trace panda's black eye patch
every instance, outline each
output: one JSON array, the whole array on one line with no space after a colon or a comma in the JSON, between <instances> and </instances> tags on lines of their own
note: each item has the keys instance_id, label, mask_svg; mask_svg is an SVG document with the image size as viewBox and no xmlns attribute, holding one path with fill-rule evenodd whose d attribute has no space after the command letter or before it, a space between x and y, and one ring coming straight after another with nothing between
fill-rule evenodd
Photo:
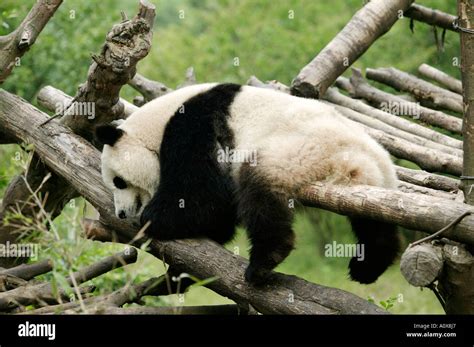
<instances>
[{"instance_id":1,"label":"panda's black eye patch","mask_svg":"<svg viewBox=\"0 0 474 347\"><path fill-rule=\"evenodd\" d=\"M121 189L126 189L127 187L127 185L125 181L121 178L117 176L115 178L114 176L113 182L116 188Z\"/></svg>"}]
</instances>

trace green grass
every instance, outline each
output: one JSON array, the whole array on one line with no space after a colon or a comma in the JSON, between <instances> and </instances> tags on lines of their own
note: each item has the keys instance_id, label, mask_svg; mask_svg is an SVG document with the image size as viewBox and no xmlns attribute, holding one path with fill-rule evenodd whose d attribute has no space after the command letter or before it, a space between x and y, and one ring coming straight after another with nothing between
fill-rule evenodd
<instances>
[{"instance_id":1,"label":"green grass","mask_svg":"<svg viewBox=\"0 0 474 347\"><path fill-rule=\"evenodd\" d=\"M186 68L193 65L199 82L224 81L244 83L253 74L263 80L276 79L286 84L331 40L363 4L361 0L316 1L312 0L164 0L152 1L158 4L152 51L139 65L138 72L176 88L183 80ZM120 10L124 10L131 16L135 11L138 1L89 1L69 0L62 5L32 48L22 59L22 63L2 87L35 103L34 96L42 86L50 84L72 95L85 78L90 61L90 53L99 51L106 34L113 24L120 21ZM375 284L366 286L347 280L348 258L324 258L324 244L333 242L354 242L345 218L328 212L304 209L297 214L295 221L297 248L278 269L285 273L294 274L313 282L346 290L379 303L392 297L403 298L402 302L396 301L390 311L396 313L443 313L433 293L428 290L421 291L408 285L399 272L398 264L393 265ZM453 65L453 59L459 56L459 44L457 35L447 32L444 52L437 51L432 30L429 26L416 22L413 35L409 29L409 19L401 20L384 36L377 41L353 66L361 68L393 66L414 74L421 63L429 63L459 78L459 68ZM44 278L59 281L70 270L79 268L121 249L125 246L106 244L80 238L80 221L83 216L84 202L78 198L74 205L68 205L61 216L54 223L60 236L59 241L49 234L40 236L41 258L53 258L58 270ZM163 262L141 251L137 263L101 276L93 281L99 288L96 293L104 293L118 288L130 280L140 281L164 272ZM0 35L5 34L20 22L33 0L22 1L4 0L0 6ZM22 171L17 159L18 146L0 146L0 196L2 196L10 179ZM185 298L185 305L225 303L229 300L203 288L192 288ZM237 246L241 255L247 256L248 242L241 229L236 239L227 246L233 252ZM455 3L442 0L425 0L422 4L455 14ZM165 297L158 299L146 299L149 305L180 304L178 297ZM138 94L128 86L122 89L122 96L130 100ZM405 237L412 237L413 233L404 232ZM71 10L76 15L71 19Z\"/></svg>"}]
</instances>

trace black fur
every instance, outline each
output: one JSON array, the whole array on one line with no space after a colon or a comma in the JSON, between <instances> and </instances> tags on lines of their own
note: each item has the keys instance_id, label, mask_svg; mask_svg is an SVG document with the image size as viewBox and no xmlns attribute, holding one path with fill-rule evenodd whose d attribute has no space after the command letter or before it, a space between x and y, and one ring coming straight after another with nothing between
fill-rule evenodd
<instances>
[{"instance_id":1,"label":"black fur","mask_svg":"<svg viewBox=\"0 0 474 347\"><path fill-rule=\"evenodd\" d=\"M252 246L250 254L250 264L245 273L246 280L255 284L261 284L267 282L272 270L285 259L294 247L294 234L292 228L292 214L287 197L273 192L268 185L267 181L258 174L254 167L244 163L241 168L239 180L238 205L239 216L247 230Z\"/></svg>"},{"instance_id":2,"label":"black fur","mask_svg":"<svg viewBox=\"0 0 474 347\"><path fill-rule=\"evenodd\" d=\"M95 128L95 135L97 140L103 145L107 144L108 145L113 146L119 138L123 135L123 131L115 126L111 124L106 124L108 125L100 125Z\"/></svg>"},{"instance_id":3,"label":"black fur","mask_svg":"<svg viewBox=\"0 0 474 347\"><path fill-rule=\"evenodd\" d=\"M349 265L349 274L352 279L361 283L366 284L375 282L380 275L393 263L398 254L400 247L400 243L396 226L394 225L368 219L351 217L350 220L352 228L358 239L358 244L364 244L365 257L363 261L358 261L356 257L352 258Z\"/></svg>"},{"instance_id":4,"label":"black fur","mask_svg":"<svg viewBox=\"0 0 474 347\"><path fill-rule=\"evenodd\" d=\"M236 210L234 195L235 188L232 180L228 173L224 172L217 160L218 143L223 147L233 148L233 135L227 124L230 106L241 87L235 84L221 84L188 100L176 112L166 126L160 150L160 182L157 191L142 213L141 223L152 222L147 230L148 234L160 240L202 237L208 237L220 243L228 242L234 236L236 221Z\"/></svg>"}]
</instances>

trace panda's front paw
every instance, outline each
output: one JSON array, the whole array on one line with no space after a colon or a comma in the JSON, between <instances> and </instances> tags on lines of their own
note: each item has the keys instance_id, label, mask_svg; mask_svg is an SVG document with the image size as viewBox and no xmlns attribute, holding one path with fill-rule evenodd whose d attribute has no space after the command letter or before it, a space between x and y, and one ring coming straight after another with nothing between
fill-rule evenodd
<instances>
[{"instance_id":1,"label":"panda's front paw","mask_svg":"<svg viewBox=\"0 0 474 347\"><path fill-rule=\"evenodd\" d=\"M269 280L271 276L271 271L265 269L260 267L254 266L251 263L247 268L245 274L245 280L251 284L255 286L261 286L269 282Z\"/></svg>"}]
</instances>

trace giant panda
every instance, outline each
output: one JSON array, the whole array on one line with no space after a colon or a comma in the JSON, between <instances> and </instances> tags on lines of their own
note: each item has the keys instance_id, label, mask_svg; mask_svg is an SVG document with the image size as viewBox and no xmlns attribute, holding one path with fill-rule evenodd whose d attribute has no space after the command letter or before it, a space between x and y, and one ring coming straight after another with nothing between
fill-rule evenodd
<instances>
[{"instance_id":1,"label":"giant panda","mask_svg":"<svg viewBox=\"0 0 474 347\"><path fill-rule=\"evenodd\" d=\"M101 159L103 182L113 192L116 216L120 218L140 217L141 224L149 224L146 231L149 236L161 240L207 237L221 244L231 241L238 223L246 228L251 243L250 263L245 273L246 281L258 286L271 280L271 271L287 257L294 247L295 238L292 228L293 205L289 202L296 197L297 189L315 182L349 185L361 184L391 188L396 186L397 177L389 154L356 124L342 116L331 106L316 100L297 97L268 89L234 84L199 84L179 89L149 102L135 112L119 125L113 123L96 127L96 137L103 146ZM394 260L400 247L395 225L358 217L350 217L352 228L360 243L365 245L365 260L350 259L349 274L352 279L365 284L374 282ZM256 154L251 161L244 155L225 156L221 153L250 153Z\"/></svg>"}]
</instances>

